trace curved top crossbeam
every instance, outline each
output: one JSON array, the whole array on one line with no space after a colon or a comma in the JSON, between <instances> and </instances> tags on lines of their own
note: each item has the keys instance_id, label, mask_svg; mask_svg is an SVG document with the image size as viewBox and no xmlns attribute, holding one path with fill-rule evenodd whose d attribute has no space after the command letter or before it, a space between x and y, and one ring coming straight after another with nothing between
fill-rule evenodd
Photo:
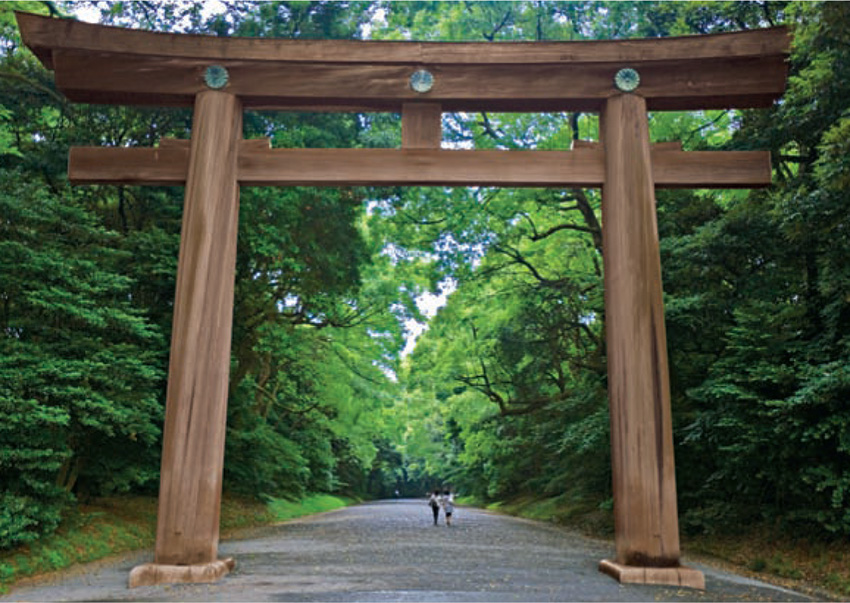
<instances>
[{"instance_id":1,"label":"curved top crossbeam","mask_svg":"<svg viewBox=\"0 0 850 603\"><path fill-rule=\"evenodd\" d=\"M239 96L245 107L326 111L400 111L402 103L420 101L440 103L444 111L466 110L526 112L549 111L597 111L614 92L613 77L622 68L636 69L641 77L637 93L645 98L649 110L675 110L764 107L769 105L784 92L790 37L785 27L705 36L609 41L477 43L258 39L147 32L16 13L22 36L44 65L55 71L57 87L73 102L191 106L197 93L206 89L203 76L208 66L220 65L228 69L227 91ZM433 87L423 94L412 89L409 82L412 72L426 68L434 77Z\"/></svg>"}]
</instances>

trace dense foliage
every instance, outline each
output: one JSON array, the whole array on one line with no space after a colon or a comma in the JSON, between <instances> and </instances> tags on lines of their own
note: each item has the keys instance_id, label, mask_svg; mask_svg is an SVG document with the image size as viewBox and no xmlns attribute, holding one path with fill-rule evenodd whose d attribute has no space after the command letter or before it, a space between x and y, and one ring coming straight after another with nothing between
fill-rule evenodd
<instances>
[{"instance_id":1,"label":"dense foliage","mask_svg":"<svg viewBox=\"0 0 850 603\"><path fill-rule=\"evenodd\" d=\"M834 2L363 2L224 2L222 14L193 3L8 2L0 6L0 393L0 548L26 542L52 530L75 501L120 492L156 493L182 196L181 188L69 186L64 164L70 145L152 146L164 137L188 138L192 115L183 110L71 105L55 92L51 76L20 43L10 8L56 14L88 8L99 12L102 23L161 30L272 37L473 40L552 40L684 35L788 24L796 36L786 96L770 110L652 114L650 124L653 140L681 140L687 149L771 149L776 185L764 191L660 191L658 197L680 504L685 529L710 531L762 520L826 535L850 536L850 279L847 193L850 182L850 8ZM583 190L256 188L242 190L224 488L241 495L299 497L308 492L339 492L360 496L415 494L442 483L484 500L553 496L580 512L611 507L599 191ZM597 116L589 114L445 114L444 139L451 145L479 148L568 148L572 139L598 139ZM245 138L269 137L278 147L358 147L399 145L398 115L251 113L245 115ZM402 353L410 319L425 320L415 301L424 291L451 293L410 356Z\"/></svg>"},{"instance_id":2,"label":"dense foliage","mask_svg":"<svg viewBox=\"0 0 850 603\"><path fill-rule=\"evenodd\" d=\"M188 138L191 118L188 111L69 105L53 89L52 77L20 43L10 9L62 12L86 6L34 3L3 3L2 14L3 55L0 70L0 287L2 334L0 346L0 548L28 541L57 527L63 509L76 500L131 491L155 494L157 488L165 387L182 204L182 188L70 187L64 170L70 145L151 146L164 137ZM372 484L394 483L399 466L388 466L378 453L385 450L383 407L390 403L394 386L381 367L392 368L394 354L402 344L400 323L386 308L398 301L393 270L382 262L361 230L363 194L357 191L294 189L245 189L241 201L225 477L225 489L238 494L298 498L309 492L337 492L366 497ZM201 15L199 4L87 3L88 7L102 10L102 22L161 30L212 31L220 34L352 38L367 15L368 5L328 2L313 6L296 3L245 4L223 16ZM245 119L245 137L269 136L276 146L362 146L363 123L351 115L250 114Z\"/></svg>"},{"instance_id":3,"label":"dense foliage","mask_svg":"<svg viewBox=\"0 0 850 603\"><path fill-rule=\"evenodd\" d=\"M650 125L653 140L681 140L687 149L770 149L774 156L775 186L765 191L659 191L658 209L671 370L680 504L685 530L702 531L762 522L828 535L850 535L850 408L848 404L847 185L848 84L850 13L843 3L572 3L445 3L433 8L410 5L390 12L386 36L503 40L634 37L716 32L788 24L795 34L789 86L784 99L769 111L653 114ZM381 219L390 221L394 243L435 256L435 280L454 278L457 287L408 362L404 413L414 406L424 427L403 444L414 459L464 492L489 500L519 497L556 497L570 513L610 508L599 197L595 191L522 191L484 190L412 193L392 201ZM444 122L454 140L480 147L566 147L570 138L596 139L594 116L480 115L449 115Z\"/></svg>"}]
</instances>

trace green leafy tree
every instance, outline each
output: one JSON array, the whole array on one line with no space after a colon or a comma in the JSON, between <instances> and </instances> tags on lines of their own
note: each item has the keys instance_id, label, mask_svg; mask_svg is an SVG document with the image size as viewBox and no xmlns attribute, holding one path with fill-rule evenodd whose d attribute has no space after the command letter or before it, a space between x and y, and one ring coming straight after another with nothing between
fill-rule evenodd
<instances>
[{"instance_id":1,"label":"green leafy tree","mask_svg":"<svg viewBox=\"0 0 850 603\"><path fill-rule=\"evenodd\" d=\"M115 248L115 237L98 226L93 216L51 194L24 184L18 174L6 172L0 196L3 217L0 240L0 297L3 301L2 324L2 440L3 494L17 518L0 528L4 546L28 540L55 527L59 508L71 491L102 494L146 485L157 477L154 470L145 471L140 459L154 459L161 413L156 394L160 377L148 346L160 338L128 301L129 282L113 268L121 252Z\"/></svg>"}]
</instances>

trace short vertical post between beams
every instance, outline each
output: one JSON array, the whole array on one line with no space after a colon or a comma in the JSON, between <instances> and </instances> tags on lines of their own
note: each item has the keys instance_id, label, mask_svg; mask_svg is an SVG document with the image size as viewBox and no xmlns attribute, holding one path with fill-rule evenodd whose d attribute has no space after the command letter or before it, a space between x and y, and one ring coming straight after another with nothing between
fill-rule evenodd
<instances>
[{"instance_id":1,"label":"short vertical post between beams","mask_svg":"<svg viewBox=\"0 0 850 603\"><path fill-rule=\"evenodd\" d=\"M603 561L599 568L623 582L670 584L704 588L704 578L700 571L681 567L668 368L656 209L645 99L636 94L618 94L608 99L602 118L602 135L606 158L602 203L605 301L612 453L616 561Z\"/></svg>"},{"instance_id":2,"label":"short vertical post between beams","mask_svg":"<svg viewBox=\"0 0 850 603\"><path fill-rule=\"evenodd\" d=\"M442 138L442 109L440 103L418 102L410 102L402 104L402 149L440 149Z\"/></svg>"},{"instance_id":3,"label":"short vertical post between beams","mask_svg":"<svg viewBox=\"0 0 850 603\"><path fill-rule=\"evenodd\" d=\"M237 161L242 131L242 107L238 98L225 92L212 90L199 93L196 98L179 256L167 395L155 555L155 563L140 566L131 571L130 586L175 582L208 582L217 580L234 566L232 560L217 560L229 373L239 200Z\"/></svg>"}]
</instances>

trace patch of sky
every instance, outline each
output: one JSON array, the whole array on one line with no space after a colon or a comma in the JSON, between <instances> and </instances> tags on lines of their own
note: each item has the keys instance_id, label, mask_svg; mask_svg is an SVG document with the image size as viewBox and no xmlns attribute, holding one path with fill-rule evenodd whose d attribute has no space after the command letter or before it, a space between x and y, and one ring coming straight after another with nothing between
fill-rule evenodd
<instances>
[{"instance_id":1,"label":"patch of sky","mask_svg":"<svg viewBox=\"0 0 850 603\"><path fill-rule=\"evenodd\" d=\"M360 26L359 37L362 39L366 40L371 38L372 30L377 27L379 28L386 27L387 23L386 16L386 9L382 7L378 7L374 12L370 20Z\"/></svg>"},{"instance_id":2,"label":"patch of sky","mask_svg":"<svg viewBox=\"0 0 850 603\"><path fill-rule=\"evenodd\" d=\"M380 215L382 217L391 217L395 216L396 212L391 200L387 199L375 199L366 201L366 214L371 217L376 214Z\"/></svg>"},{"instance_id":3,"label":"patch of sky","mask_svg":"<svg viewBox=\"0 0 850 603\"><path fill-rule=\"evenodd\" d=\"M99 23L101 15L100 10L96 5L88 5L72 4L69 8L71 13L80 20L89 23Z\"/></svg>"},{"instance_id":4,"label":"patch of sky","mask_svg":"<svg viewBox=\"0 0 850 603\"><path fill-rule=\"evenodd\" d=\"M433 260L434 256L426 252L408 249L391 242L382 247L380 254L389 257L392 265L396 265L402 262L406 262L417 259Z\"/></svg>"},{"instance_id":5,"label":"patch of sky","mask_svg":"<svg viewBox=\"0 0 850 603\"><path fill-rule=\"evenodd\" d=\"M466 232L462 234L469 236L470 242L458 241L452 233L442 233L438 239L433 243L433 249L436 255L449 265L457 267L457 262L449 261L449 258L457 256L474 271L483 260L488 248L497 240L494 233L484 233Z\"/></svg>"},{"instance_id":6,"label":"patch of sky","mask_svg":"<svg viewBox=\"0 0 850 603\"><path fill-rule=\"evenodd\" d=\"M393 334L387 331L380 331L372 329L366 329L369 336L375 339L390 339L394 337Z\"/></svg>"},{"instance_id":7,"label":"patch of sky","mask_svg":"<svg viewBox=\"0 0 850 603\"><path fill-rule=\"evenodd\" d=\"M444 113L442 117L442 124L445 135L441 144L441 148L452 150L469 150L474 149L474 139L472 130L467 125L473 118L472 114L465 112L455 112L451 113Z\"/></svg>"},{"instance_id":8,"label":"patch of sky","mask_svg":"<svg viewBox=\"0 0 850 603\"><path fill-rule=\"evenodd\" d=\"M438 285L436 293L425 292L416 297L416 305L421 314L429 320L434 317L441 308L446 305L448 297L457 289L458 282L450 277L441 281ZM409 355L414 349L418 338L429 328L427 322L420 322L413 319L406 319L404 325L406 343L401 353L402 357Z\"/></svg>"},{"instance_id":9,"label":"patch of sky","mask_svg":"<svg viewBox=\"0 0 850 603\"><path fill-rule=\"evenodd\" d=\"M589 325L594 324L597 320L597 316L595 312L591 312L585 315L584 315L579 318L579 322L585 325Z\"/></svg>"},{"instance_id":10,"label":"patch of sky","mask_svg":"<svg viewBox=\"0 0 850 603\"><path fill-rule=\"evenodd\" d=\"M398 302L392 303L389 307L389 312L393 314L397 318L400 320L404 320L407 315L407 309L404 304ZM403 293L406 288L402 287L398 290Z\"/></svg>"},{"instance_id":11,"label":"patch of sky","mask_svg":"<svg viewBox=\"0 0 850 603\"><path fill-rule=\"evenodd\" d=\"M295 295L289 294L282 300L277 303L279 312L283 313L287 310L291 310L300 306L300 297Z\"/></svg>"},{"instance_id":12,"label":"patch of sky","mask_svg":"<svg viewBox=\"0 0 850 603\"><path fill-rule=\"evenodd\" d=\"M515 216L508 220L508 224L512 227L515 227L528 218L528 214L524 212L518 212Z\"/></svg>"},{"instance_id":13,"label":"patch of sky","mask_svg":"<svg viewBox=\"0 0 850 603\"><path fill-rule=\"evenodd\" d=\"M396 372L386 364L380 360L372 360L371 365L377 368L392 382L397 383L398 379ZM387 362L392 362L392 358L386 358Z\"/></svg>"},{"instance_id":14,"label":"patch of sky","mask_svg":"<svg viewBox=\"0 0 850 603\"><path fill-rule=\"evenodd\" d=\"M98 3L86 3L74 2L66 5L70 13L80 20L90 23L97 23L101 22L101 9ZM206 0L200 3L201 7L201 16L204 20L216 15L225 15L225 20L230 23L230 19L227 15L227 5L219 0ZM176 33L184 32L191 28L192 24L188 16L176 23L171 31Z\"/></svg>"}]
</instances>

